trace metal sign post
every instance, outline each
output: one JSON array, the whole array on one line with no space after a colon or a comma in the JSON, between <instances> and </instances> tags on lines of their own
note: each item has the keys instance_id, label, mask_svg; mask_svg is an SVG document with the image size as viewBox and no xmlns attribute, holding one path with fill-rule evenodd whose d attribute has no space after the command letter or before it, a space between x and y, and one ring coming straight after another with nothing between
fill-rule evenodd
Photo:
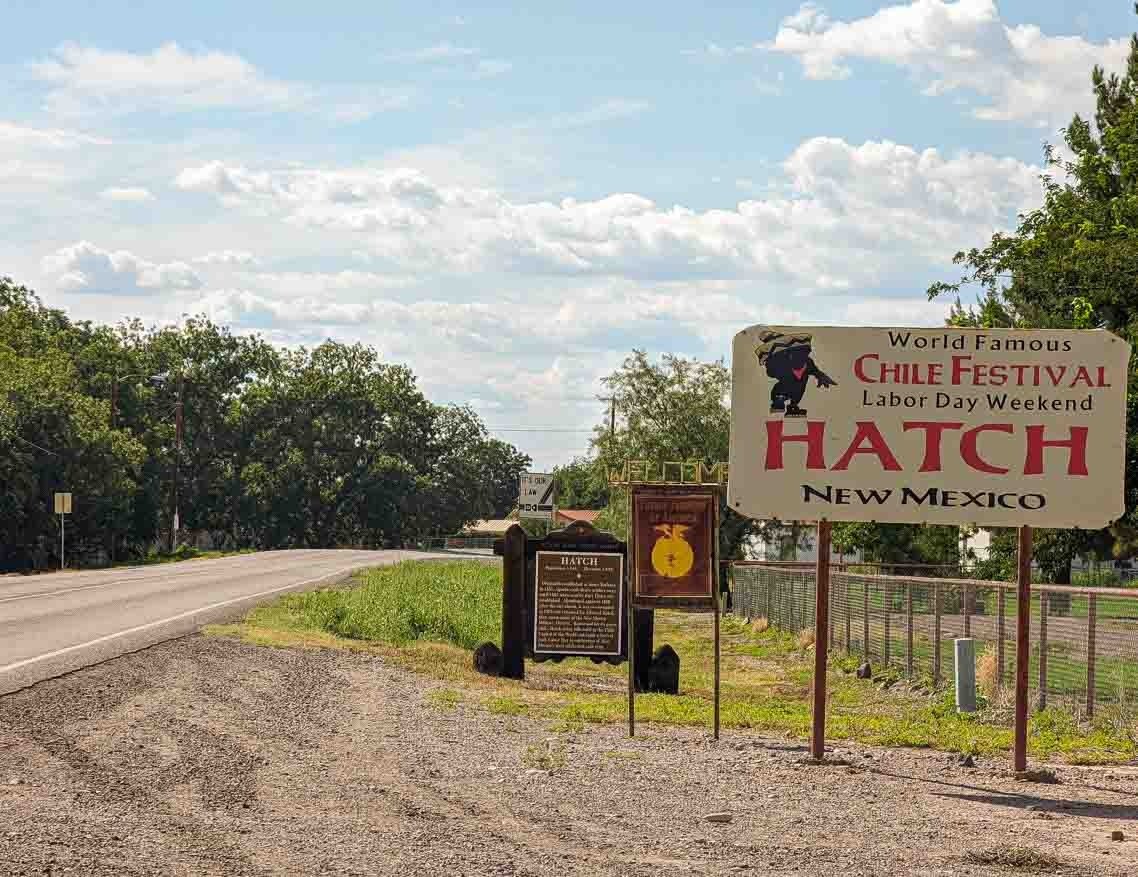
<instances>
[{"instance_id":1,"label":"metal sign post","mask_svg":"<svg viewBox=\"0 0 1138 877\"><path fill-rule=\"evenodd\" d=\"M65 552L65 516L71 513L72 509L72 494L69 492L56 492L54 495L54 512L60 516L60 569L66 569Z\"/></svg>"},{"instance_id":2,"label":"metal sign post","mask_svg":"<svg viewBox=\"0 0 1138 877\"><path fill-rule=\"evenodd\" d=\"M1020 774L1027 770L1028 691L1030 659L1030 594L1032 551L1032 527L1020 526L1018 534L1017 611L1017 640L1015 694L1014 757L1014 770Z\"/></svg>"},{"instance_id":3,"label":"metal sign post","mask_svg":"<svg viewBox=\"0 0 1138 877\"><path fill-rule=\"evenodd\" d=\"M815 604L815 657L814 666L812 732L811 739L811 757L819 762L825 758L825 727L826 723L829 604L831 537L831 522L823 520L818 522L817 533L816 585Z\"/></svg>"}]
</instances>

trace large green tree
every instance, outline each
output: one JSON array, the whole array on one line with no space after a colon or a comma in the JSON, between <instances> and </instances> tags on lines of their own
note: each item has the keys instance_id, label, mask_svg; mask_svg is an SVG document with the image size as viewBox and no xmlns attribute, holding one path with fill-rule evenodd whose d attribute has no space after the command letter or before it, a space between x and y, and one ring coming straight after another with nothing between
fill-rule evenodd
<instances>
[{"instance_id":1,"label":"large green tree","mask_svg":"<svg viewBox=\"0 0 1138 877\"><path fill-rule=\"evenodd\" d=\"M996 233L985 247L959 252L954 260L966 270L958 283L934 283L929 290L930 297L946 294L958 295L950 324L988 327L1107 328L1133 343L1138 339L1138 34L1132 37L1125 71L1109 74L1097 65L1089 76L1097 107L1093 121L1076 115L1062 133L1067 157L1049 145L1045 150L1047 172L1043 177L1043 204L1020 217L1014 233ZM1138 376L1132 359L1129 377L1125 486L1127 514L1110 533L1040 532L1036 552L1048 575L1058 581L1069 581L1071 561L1075 556L1112 550L1117 556L1131 553L1138 520ZM981 289L977 307L960 307L959 296L965 285Z\"/></svg>"}]
</instances>

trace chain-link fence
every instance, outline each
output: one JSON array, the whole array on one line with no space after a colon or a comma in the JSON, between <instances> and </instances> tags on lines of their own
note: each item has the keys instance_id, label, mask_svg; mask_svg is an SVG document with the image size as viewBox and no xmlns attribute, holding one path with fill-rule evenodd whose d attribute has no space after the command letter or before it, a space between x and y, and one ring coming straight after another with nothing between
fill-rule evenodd
<instances>
[{"instance_id":1,"label":"chain-link fence","mask_svg":"<svg viewBox=\"0 0 1138 877\"><path fill-rule=\"evenodd\" d=\"M954 639L968 637L974 639L978 689L994 704L1010 702L1014 685L1017 600L1014 583L907 575L868 575L837 568L831 571L829 640L831 648L865 658L876 668L888 666L911 678L926 678L932 685L951 684L954 674ZM1070 710L1078 719L1116 715L1123 719L1138 717L1138 590L1032 585L1030 632L1032 703L1040 709L1050 706ZM772 626L794 633L815 628L815 574L812 567L742 562L733 564L733 610L736 615L767 618Z\"/></svg>"}]
</instances>

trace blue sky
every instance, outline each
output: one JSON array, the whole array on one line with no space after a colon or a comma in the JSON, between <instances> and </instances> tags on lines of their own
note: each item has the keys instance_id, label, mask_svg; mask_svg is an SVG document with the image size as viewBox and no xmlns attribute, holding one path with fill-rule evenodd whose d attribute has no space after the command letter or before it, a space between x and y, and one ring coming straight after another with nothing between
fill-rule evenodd
<instances>
[{"instance_id":1,"label":"blue sky","mask_svg":"<svg viewBox=\"0 0 1138 877\"><path fill-rule=\"evenodd\" d=\"M928 282L952 276L951 253L979 243L1038 202L1041 148L1076 111L1088 112L1090 65L1118 68L1136 21L1129 2L1039 3L981 0L804 4L794 1L757 4L595 3L529 5L308 3L76 4L69 10L9 3L0 48L0 269L81 318L169 321L197 312L282 343L315 343L326 337L365 341L414 369L432 399L473 403L489 423L547 467L587 448L587 428L599 419L598 382L633 346L710 358L727 357L732 333L759 321L935 325L945 306L923 300Z\"/></svg>"}]
</instances>

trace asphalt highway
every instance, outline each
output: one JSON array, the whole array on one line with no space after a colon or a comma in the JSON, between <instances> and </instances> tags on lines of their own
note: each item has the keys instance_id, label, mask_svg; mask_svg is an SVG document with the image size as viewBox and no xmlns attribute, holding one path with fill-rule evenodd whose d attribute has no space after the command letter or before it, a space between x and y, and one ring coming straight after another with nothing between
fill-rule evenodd
<instances>
[{"instance_id":1,"label":"asphalt highway","mask_svg":"<svg viewBox=\"0 0 1138 877\"><path fill-rule=\"evenodd\" d=\"M237 618L253 606L286 592L328 586L349 576L354 570L432 555L403 551L289 550L159 565L0 578L0 694L197 630L204 625Z\"/></svg>"}]
</instances>

